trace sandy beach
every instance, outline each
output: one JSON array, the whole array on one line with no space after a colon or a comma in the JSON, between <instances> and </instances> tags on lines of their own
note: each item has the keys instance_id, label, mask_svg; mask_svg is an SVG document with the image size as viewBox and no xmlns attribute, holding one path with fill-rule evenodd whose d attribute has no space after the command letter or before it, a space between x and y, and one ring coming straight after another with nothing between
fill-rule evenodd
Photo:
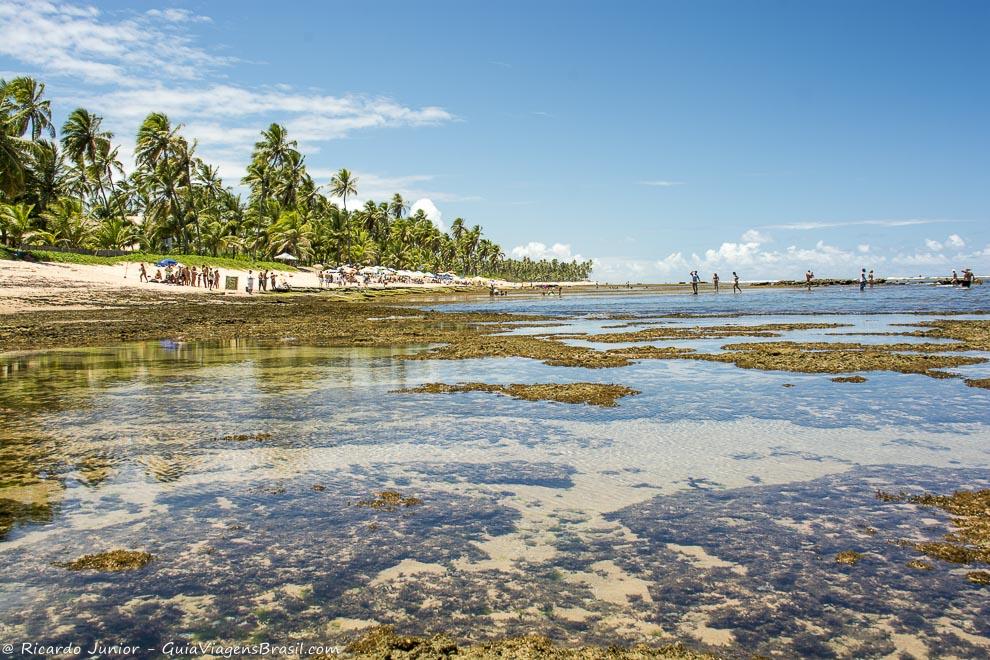
<instances>
[{"instance_id":1,"label":"sandy beach","mask_svg":"<svg viewBox=\"0 0 990 660\"><path fill-rule=\"evenodd\" d=\"M112 265L98 265L48 262L0 261L0 314L19 312L39 311L52 308L75 309L118 303L123 300L152 302L157 299L178 296L209 296L210 300L219 301L228 298L247 298L248 294L244 290L249 270L220 268L221 288L227 276L238 277L238 289L209 291L205 288L140 282L140 263L124 263ZM286 280L293 289L312 292L321 290L317 272L309 268L284 272ZM450 285L438 283L421 283L413 282L386 286L379 284L360 286L329 285L327 289L449 289ZM483 292L491 281L500 289L520 289L523 285L506 281L477 278L473 284L457 287L466 291ZM157 269L148 262L148 272L152 277ZM563 287L587 283L562 283ZM263 295L256 290L253 295Z\"/></svg>"}]
</instances>

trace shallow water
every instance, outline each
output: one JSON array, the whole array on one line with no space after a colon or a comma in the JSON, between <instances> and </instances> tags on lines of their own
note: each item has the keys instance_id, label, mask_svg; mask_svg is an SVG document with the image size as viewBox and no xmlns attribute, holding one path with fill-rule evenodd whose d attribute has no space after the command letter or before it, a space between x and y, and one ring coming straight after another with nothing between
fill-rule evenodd
<instances>
[{"instance_id":1,"label":"shallow water","mask_svg":"<svg viewBox=\"0 0 990 660\"><path fill-rule=\"evenodd\" d=\"M562 296L503 297L441 306L435 309L498 311L579 316L588 315L626 314L640 318L670 314L817 314L821 313L848 314L907 313L940 311L990 311L990 286L978 286L968 289L946 286L920 285L890 285L859 291L858 286L834 286L815 288L810 292L802 288L779 289L743 286L743 293L731 294L731 283L717 295L705 290L700 295L680 294L658 295L633 289L602 289L599 293L571 294L565 290Z\"/></svg>"},{"instance_id":2,"label":"shallow water","mask_svg":"<svg viewBox=\"0 0 990 660\"><path fill-rule=\"evenodd\" d=\"M291 344L153 342L103 348L0 356L0 638L85 643L97 639L155 647L169 641L205 640L339 643L376 621L419 635L443 631L468 639L542 631L569 644L685 640L729 654L756 653L796 656L881 656L898 652L973 657L990 652L987 590L965 580L966 567L933 561L933 571L917 572L904 565L918 554L895 541L942 537L949 529L944 513L877 501L874 489L941 492L990 486L990 391L917 375L868 373L864 384L833 383L827 375L743 370L724 363L655 360L607 370L551 367L530 360L402 361L415 347L384 349L313 348ZM445 395L399 394L395 389L431 382L617 382L642 391L611 408L522 401L484 393ZM574 323L538 332L601 331L609 322L587 315L685 311L684 296L568 298L511 302L498 307L573 315ZM821 316L852 325L840 332L882 332L928 316L904 313L925 307L906 287L872 290L868 314ZM111 548L143 549L156 559L138 571L117 574L72 572L54 564ZM671 319L674 324L804 321L797 292L760 292L765 319ZM423 499L422 505L388 510L358 505L386 487ZM942 311L980 311L981 288L941 299ZM893 340L815 330L786 333L797 340ZM711 351L736 340L657 342ZM833 560L842 549L866 553L862 562L846 567ZM838 308L840 294L828 289L810 296ZM224 436L264 433L265 439L233 440ZM957 371L984 377L986 364Z\"/></svg>"}]
</instances>

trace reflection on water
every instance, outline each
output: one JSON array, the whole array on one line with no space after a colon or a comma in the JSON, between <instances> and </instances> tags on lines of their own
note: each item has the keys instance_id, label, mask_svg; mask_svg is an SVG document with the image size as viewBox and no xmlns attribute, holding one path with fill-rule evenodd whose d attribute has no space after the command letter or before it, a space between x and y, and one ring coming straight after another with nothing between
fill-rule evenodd
<instances>
[{"instance_id":1,"label":"reflection on water","mask_svg":"<svg viewBox=\"0 0 990 660\"><path fill-rule=\"evenodd\" d=\"M948 531L945 516L876 501L873 490L986 488L990 450L989 392L920 376L870 372L866 384L836 384L823 375L755 372L717 363L646 361L617 370L558 369L524 359L429 362L398 359L414 349L334 349L283 344L164 342L0 357L0 639L29 637L58 642L99 639L155 645L170 640L301 640L336 643L378 621L421 635L442 630L467 638L542 631L567 642L602 643L690 639L720 651L807 656L875 656L901 652L978 656L990 649L986 594L947 564L919 574L905 566L915 555L897 539L932 539ZM425 382L578 382L617 382L642 391L613 409L522 401L480 393L437 396L394 393ZM67 571L54 563L113 548L147 550L156 560L136 572L105 574ZM422 505L377 510L356 504L384 488L419 497ZM850 332L883 331L913 316L858 317ZM841 341L823 330L789 333L787 339ZM844 549L865 553L856 566L837 565L833 556ZM579 320L558 332L598 331L602 322Z\"/></svg>"}]
</instances>

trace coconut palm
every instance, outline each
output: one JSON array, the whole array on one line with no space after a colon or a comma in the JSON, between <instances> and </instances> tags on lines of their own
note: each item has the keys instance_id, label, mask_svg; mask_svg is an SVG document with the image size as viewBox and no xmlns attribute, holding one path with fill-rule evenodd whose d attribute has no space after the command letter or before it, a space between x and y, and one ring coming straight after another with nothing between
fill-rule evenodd
<instances>
[{"instance_id":1,"label":"coconut palm","mask_svg":"<svg viewBox=\"0 0 990 660\"><path fill-rule=\"evenodd\" d=\"M330 191L332 196L341 198L344 211L346 212L346 201L348 195L357 195L357 185L358 180L356 176L355 178L349 170L342 168L331 178L330 185Z\"/></svg>"},{"instance_id":2,"label":"coconut palm","mask_svg":"<svg viewBox=\"0 0 990 660\"><path fill-rule=\"evenodd\" d=\"M103 249L120 250L130 248L139 240L134 227L131 223L118 217L112 217L104 220L98 225L92 235L92 239L95 246Z\"/></svg>"},{"instance_id":3,"label":"coconut palm","mask_svg":"<svg viewBox=\"0 0 990 660\"><path fill-rule=\"evenodd\" d=\"M77 108L71 112L62 128L62 145L66 156L75 163L80 174L80 180L86 184L94 184L104 205L108 206L108 199L103 183L110 162L112 132L101 130L102 118L83 108Z\"/></svg>"},{"instance_id":4,"label":"coconut palm","mask_svg":"<svg viewBox=\"0 0 990 660\"><path fill-rule=\"evenodd\" d=\"M14 198L23 191L31 157L35 146L33 142L22 137L22 131L19 130L20 118L15 112L15 107L11 101L5 93L0 93L0 195L5 195L10 198ZM0 80L0 84L6 85Z\"/></svg>"},{"instance_id":5,"label":"coconut palm","mask_svg":"<svg viewBox=\"0 0 990 660\"><path fill-rule=\"evenodd\" d=\"M397 220L405 216L408 208L401 194L395 193L389 203L389 211L393 219Z\"/></svg>"},{"instance_id":6,"label":"coconut palm","mask_svg":"<svg viewBox=\"0 0 990 660\"><path fill-rule=\"evenodd\" d=\"M28 133L31 140L38 141L45 132L51 139L55 139L55 129L51 122L51 110L50 101L43 98L46 85L26 76L20 76L8 82L0 80L0 93L10 99L14 114L16 118L14 129L21 137Z\"/></svg>"},{"instance_id":7,"label":"coconut palm","mask_svg":"<svg viewBox=\"0 0 990 660\"><path fill-rule=\"evenodd\" d=\"M70 197L62 197L51 204L42 216L47 225L47 232L50 236L52 244L75 248L86 247L89 243L92 232L92 228L88 220L85 216L82 200Z\"/></svg>"},{"instance_id":8,"label":"coconut palm","mask_svg":"<svg viewBox=\"0 0 990 660\"><path fill-rule=\"evenodd\" d=\"M311 224L296 210L282 212L271 228L269 234L270 238L269 251L271 255L287 252L299 258L306 258L312 254L312 241L314 234Z\"/></svg>"},{"instance_id":9,"label":"coconut palm","mask_svg":"<svg viewBox=\"0 0 990 660\"><path fill-rule=\"evenodd\" d=\"M0 204L0 237L5 244L16 247L26 240L30 239L35 232L33 227L31 215L33 206L21 203L13 205L6 205Z\"/></svg>"}]
</instances>

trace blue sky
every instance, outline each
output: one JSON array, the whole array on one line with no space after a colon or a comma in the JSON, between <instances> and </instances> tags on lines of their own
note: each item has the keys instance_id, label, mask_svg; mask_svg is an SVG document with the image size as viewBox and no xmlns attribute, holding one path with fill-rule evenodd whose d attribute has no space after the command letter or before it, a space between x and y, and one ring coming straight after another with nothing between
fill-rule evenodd
<instances>
[{"instance_id":1,"label":"blue sky","mask_svg":"<svg viewBox=\"0 0 990 660\"><path fill-rule=\"evenodd\" d=\"M258 131L274 120L287 124L320 182L341 166L359 173L359 201L400 192L446 225L457 215L480 225L511 254L593 257L601 280L682 281L691 268L756 277L798 277L809 267L821 276L849 276L863 265L885 275L935 273L966 267L990 274L990 38L990 3L984 2L367 2L28 2L26 7L0 0L0 76L28 73L46 81L59 120L79 104L103 114L128 152L139 120L150 111L165 111L199 142L199 155L219 164L227 184L237 185Z\"/></svg>"}]
</instances>

